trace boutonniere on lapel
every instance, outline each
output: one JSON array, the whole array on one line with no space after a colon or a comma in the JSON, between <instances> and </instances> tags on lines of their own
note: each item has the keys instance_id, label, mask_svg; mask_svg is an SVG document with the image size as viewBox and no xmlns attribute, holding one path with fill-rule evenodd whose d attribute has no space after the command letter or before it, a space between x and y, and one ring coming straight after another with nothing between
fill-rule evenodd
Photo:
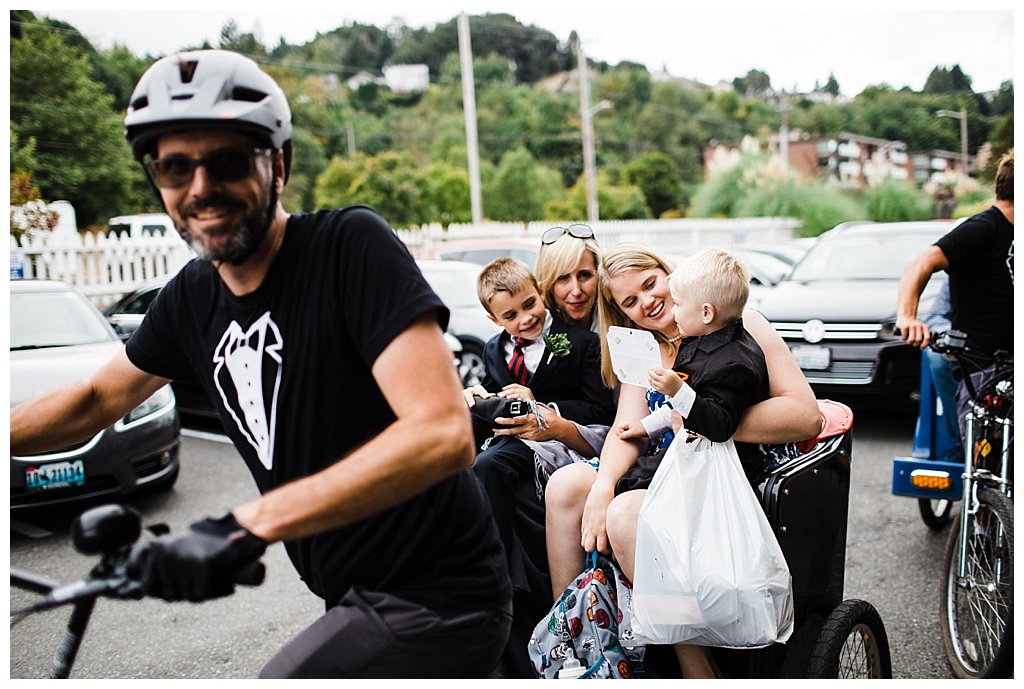
<instances>
[{"instance_id":1,"label":"boutonniere on lapel","mask_svg":"<svg viewBox=\"0 0 1024 689\"><path fill-rule=\"evenodd\" d=\"M560 358L569 354L571 350L571 343L565 333L553 333L544 336L544 340L547 347L550 351L547 361L548 365L551 363L552 357L556 356Z\"/></svg>"}]
</instances>

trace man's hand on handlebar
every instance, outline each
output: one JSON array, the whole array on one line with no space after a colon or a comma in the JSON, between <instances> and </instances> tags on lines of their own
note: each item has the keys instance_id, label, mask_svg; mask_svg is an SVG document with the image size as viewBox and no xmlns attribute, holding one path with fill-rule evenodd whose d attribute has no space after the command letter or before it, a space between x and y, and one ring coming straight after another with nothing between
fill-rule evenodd
<instances>
[{"instance_id":1,"label":"man's hand on handlebar","mask_svg":"<svg viewBox=\"0 0 1024 689\"><path fill-rule=\"evenodd\" d=\"M894 330L894 334L902 339L912 346L923 349L928 346L930 339L930 331L928 326L917 318L901 318L897 319Z\"/></svg>"},{"instance_id":2,"label":"man's hand on handlebar","mask_svg":"<svg viewBox=\"0 0 1024 689\"><path fill-rule=\"evenodd\" d=\"M167 535L135 545L130 554L129 571L133 577L140 579L147 595L170 601L186 600L198 602L233 594L236 584L257 585L262 582L265 566L258 560L266 550L267 543L242 527L232 513L220 517L206 519L193 523L185 532Z\"/></svg>"}]
</instances>

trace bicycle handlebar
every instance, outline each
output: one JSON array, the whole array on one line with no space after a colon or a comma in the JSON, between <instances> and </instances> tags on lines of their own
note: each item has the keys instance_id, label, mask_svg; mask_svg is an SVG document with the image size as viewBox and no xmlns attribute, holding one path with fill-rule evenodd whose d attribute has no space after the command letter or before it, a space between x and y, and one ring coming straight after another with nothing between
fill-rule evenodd
<instances>
[{"instance_id":1,"label":"bicycle handlebar","mask_svg":"<svg viewBox=\"0 0 1024 689\"><path fill-rule=\"evenodd\" d=\"M101 597L120 599L140 599L146 596L142 581L133 573L130 561L132 547L141 533L141 515L133 508L120 505L104 505L87 511L77 518L72 528L72 539L76 550L86 555L101 554L100 561L88 575L61 583L15 568L10 568L11 586L43 594L43 598L25 608L10 612L13 618ZM234 577L234 583L245 586L258 586L264 581L266 569L262 562L254 562L239 570ZM165 530L165 527L153 527L154 531Z\"/></svg>"}]
</instances>

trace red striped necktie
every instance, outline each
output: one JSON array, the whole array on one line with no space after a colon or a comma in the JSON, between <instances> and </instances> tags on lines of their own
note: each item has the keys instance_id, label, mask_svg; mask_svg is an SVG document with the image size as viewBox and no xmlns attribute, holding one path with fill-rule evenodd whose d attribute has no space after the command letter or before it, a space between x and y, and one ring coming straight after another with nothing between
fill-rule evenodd
<instances>
[{"instance_id":1,"label":"red striped necktie","mask_svg":"<svg viewBox=\"0 0 1024 689\"><path fill-rule=\"evenodd\" d=\"M529 378L529 373L527 369L523 352L523 347L527 346L531 342L517 337L512 337L514 346L511 358L509 362L509 369L514 380L525 387Z\"/></svg>"}]
</instances>

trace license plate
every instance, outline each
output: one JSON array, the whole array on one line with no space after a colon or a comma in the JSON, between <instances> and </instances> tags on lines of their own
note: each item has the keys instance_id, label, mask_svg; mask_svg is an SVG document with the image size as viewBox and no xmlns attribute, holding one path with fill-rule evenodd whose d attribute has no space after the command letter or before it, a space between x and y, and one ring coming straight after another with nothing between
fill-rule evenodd
<instances>
[{"instance_id":1,"label":"license plate","mask_svg":"<svg viewBox=\"0 0 1024 689\"><path fill-rule=\"evenodd\" d=\"M77 460L72 462L59 462L43 464L26 468L26 486L29 491L34 491L68 487L85 484L85 469L83 460Z\"/></svg>"},{"instance_id":2,"label":"license plate","mask_svg":"<svg viewBox=\"0 0 1024 689\"><path fill-rule=\"evenodd\" d=\"M822 346L797 345L790 349L799 367L804 370L823 370L828 368L830 364L830 351L828 347Z\"/></svg>"}]
</instances>

